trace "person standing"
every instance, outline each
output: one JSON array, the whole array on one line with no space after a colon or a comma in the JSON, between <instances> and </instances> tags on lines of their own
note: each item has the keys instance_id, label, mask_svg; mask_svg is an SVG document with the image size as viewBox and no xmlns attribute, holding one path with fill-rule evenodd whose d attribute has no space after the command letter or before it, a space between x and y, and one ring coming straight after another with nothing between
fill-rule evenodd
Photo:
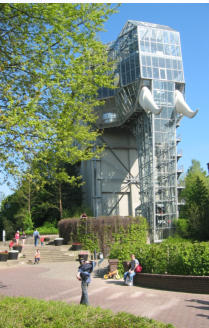
<instances>
[{"instance_id":1,"label":"person standing","mask_svg":"<svg viewBox=\"0 0 209 328\"><path fill-rule=\"evenodd\" d=\"M36 228L33 234L34 240L34 244L36 248L38 244L38 240L40 236L38 231Z\"/></svg>"},{"instance_id":2,"label":"person standing","mask_svg":"<svg viewBox=\"0 0 209 328\"><path fill-rule=\"evenodd\" d=\"M26 236L25 232L23 230L21 237L22 243L23 248L24 247Z\"/></svg>"},{"instance_id":3,"label":"person standing","mask_svg":"<svg viewBox=\"0 0 209 328\"><path fill-rule=\"evenodd\" d=\"M81 281L81 287L82 293L81 297L80 304L89 305L88 292L88 286L91 281L91 272L92 272L94 268L96 263L93 261L88 262L90 261L81 260L79 268L78 267L77 279Z\"/></svg>"},{"instance_id":4,"label":"person standing","mask_svg":"<svg viewBox=\"0 0 209 328\"><path fill-rule=\"evenodd\" d=\"M40 258L40 251L38 248L35 253L34 265L35 264L39 264Z\"/></svg>"},{"instance_id":5,"label":"person standing","mask_svg":"<svg viewBox=\"0 0 209 328\"><path fill-rule=\"evenodd\" d=\"M131 254L131 261L129 266L129 270L128 271L124 273L124 283L130 286L134 285L133 284L133 277L134 277L136 273L135 272L136 267L139 265L139 261L136 259L134 254ZM127 284L127 278L129 278L129 282Z\"/></svg>"},{"instance_id":6,"label":"person standing","mask_svg":"<svg viewBox=\"0 0 209 328\"><path fill-rule=\"evenodd\" d=\"M19 240L20 236L18 229L15 234L15 238L17 246L19 244Z\"/></svg>"}]
</instances>

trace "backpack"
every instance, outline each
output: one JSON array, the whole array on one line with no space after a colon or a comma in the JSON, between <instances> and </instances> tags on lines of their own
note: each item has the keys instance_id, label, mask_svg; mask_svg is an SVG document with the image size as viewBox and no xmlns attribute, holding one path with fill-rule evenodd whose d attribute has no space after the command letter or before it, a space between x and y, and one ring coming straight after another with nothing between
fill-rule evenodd
<instances>
[{"instance_id":1,"label":"backpack","mask_svg":"<svg viewBox=\"0 0 209 328\"><path fill-rule=\"evenodd\" d=\"M135 272L138 273L142 271L142 267L139 263L135 269Z\"/></svg>"}]
</instances>

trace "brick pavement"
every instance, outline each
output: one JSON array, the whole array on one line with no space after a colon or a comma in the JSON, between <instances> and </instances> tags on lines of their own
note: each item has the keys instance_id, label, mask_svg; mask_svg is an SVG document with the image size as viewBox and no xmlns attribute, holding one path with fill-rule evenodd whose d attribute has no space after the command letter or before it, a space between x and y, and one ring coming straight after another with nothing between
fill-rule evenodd
<instances>
[{"instance_id":1,"label":"brick pavement","mask_svg":"<svg viewBox=\"0 0 209 328\"><path fill-rule=\"evenodd\" d=\"M124 311L137 315L152 318L167 323L171 323L177 328L209 328L209 295L182 293L141 288L136 286L130 287L124 286L122 280L104 280L93 275L92 282L89 287L89 298L92 306L99 306L106 309L110 309L115 312ZM81 292L80 283L75 277L77 272L78 262L63 262L61 263L43 263L36 265L19 264L11 267L5 267L0 270L0 295L17 296L26 296L48 300L61 300L70 303L79 303Z\"/></svg>"}]
</instances>

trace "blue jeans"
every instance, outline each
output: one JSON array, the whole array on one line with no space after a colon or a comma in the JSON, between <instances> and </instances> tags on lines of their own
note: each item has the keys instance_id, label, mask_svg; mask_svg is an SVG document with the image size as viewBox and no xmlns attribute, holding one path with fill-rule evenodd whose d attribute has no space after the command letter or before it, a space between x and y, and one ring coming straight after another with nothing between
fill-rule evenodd
<instances>
[{"instance_id":1,"label":"blue jeans","mask_svg":"<svg viewBox=\"0 0 209 328\"><path fill-rule=\"evenodd\" d=\"M88 296L88 283L86 281L82 281L81 284L82 294L81 298L80 303L81 304L89 305Z\"/></svg>"},{"instance_id":2,"label":"blue jeans","mask_svg":"<svg viewBox=\"0 0 209 328\"><path fill-rule=\"evenodd\" d=\"M124 281L125 281L127 276L129 276L130 281L133 282L133 278L136 274L133 270L131 273L128 271L124 273Z\"/></svg>"},{"instance_id":3,"label":"blue jeans","mask_svg":"<svg viewBox=\"0 0 209 328\"><path fill-rule=\"evenodd\" d=\"M38 244L38 239L39 239L37 235L36 237L35 235L34 240L35 248Z\"/></svg>"}]
</instances>

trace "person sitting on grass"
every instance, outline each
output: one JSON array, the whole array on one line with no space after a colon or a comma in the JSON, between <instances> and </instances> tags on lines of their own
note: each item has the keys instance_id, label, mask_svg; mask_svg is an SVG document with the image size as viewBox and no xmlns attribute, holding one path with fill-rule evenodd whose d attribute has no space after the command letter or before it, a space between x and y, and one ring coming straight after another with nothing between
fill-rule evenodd
<instances>
[{"instance_id":1,"label":"person sitting on grass","mask_svg":"<svg viewBox=\"0 0 209 328\"><path fill-rule=\"evenodd\" d=\"M39 264L40 258L40 251L38 248L35 253L34 265L35 264Z\"/></svg>"}]
</instances>

